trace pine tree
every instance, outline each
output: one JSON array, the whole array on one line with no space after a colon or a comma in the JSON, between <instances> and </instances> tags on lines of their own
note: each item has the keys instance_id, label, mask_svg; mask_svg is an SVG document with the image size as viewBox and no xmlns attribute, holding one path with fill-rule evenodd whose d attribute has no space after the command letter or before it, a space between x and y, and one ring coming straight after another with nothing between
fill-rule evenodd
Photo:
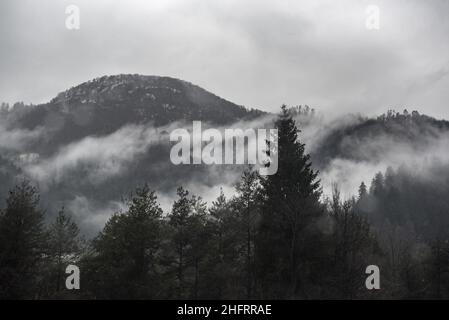
<instances>
[{"instance_id":1,"label":"pine tree","mask_svg":"<svg viewBox=\"0 0 449 320\"><path fill-rule=\"evenodd\" d=\"M53 290L49 290L55 292L57 296L60 294L64 271L67 265L78 261L81 248L81 241L79 235L80 231L76 223L72 221L71 217L66 214L63 207L62 207L57 216L54 222L50 225L48 233L49 235L49 263L51 266L50 271L50 275L57 275L51 282L47 277L46 282L50 282L55 284Z\"/></svg>"},{"instance_id":2,"label":"pine tree","mask_svg":"<svg viewBox=\"0 0 449 320\"><path fill-rule=\"evenodd\" d=\"M172 240L174 245L174 249L176 256L176 266L177 298L186 298L186 289L187 291L185 280L186 257L186 253L190 238L188 232L189 219L191 215L191 202L188 197L189 192L181 187L177 189L178 200L175 201L169 218L169 224L173 229L173 236Z\"/></svg>"},{"instance_id":3,"label":"pine tree","mask_svg":"<svg viewBox=\"0 0 449 320\"><path fill-rule=\"evenodd\" d=\"M174 203L169 218L168 222L171 228L171 242L173 246L174 255L175 273L175 297L180 298L198 298L200 294L201 288L200 277L202 277L203 270L202 266L211 243L212 231L208 228L207 213L206 205L201 198L193 195L189 197L189 192L180 187L177 190L178 199Z\"/></svg>"},{"instance_id":4,"label":"pine tree","mask_svg":"<svg viewBox=\"0 0 449 320\"><path fill-rule=\"evenodd\" d=\"M384 192L385 186L384 184L385 180L383 174L380 172L378 172L373 179L372 182L370 189L370 194L380 198L384 196Z\"/></svg>"},{"instance_id":5,"label":"pine tree","mask_svg":"<svg viewBox=\"0 0 449 320\"><path fill-rule=\"evenodd\" d=\"M36 297L37 290L36 283L37 276L39 273L39 267L44 255L46 244L46 235L44 231L43 212L38 208L39 200L39 195L37 190L29 181L25 180L11 190L6 201L6 208L1 212L0 219L0 298L7 299L28 299Z\"/></svg>"},{"instance_id":6,"label":"pine tree","mask_svg":"<svg viewBox=\"0 0 449 320\"><path fill-rule=\"evenodd\" d=\"M93 243L95 253L92 261L85 262L93 269L93 274L90 279L94 286L96 295L101 298L153 298L159 290L159 275L156 267L162 239L161 234L163 228L162 221L162 210L157 202L155 192L145 185L136 189L135 194L125 201L128 206L127 212L120 212L113 215Z\"/></svg>"},{"instance_id":7,"label":"pine tree","mask_svg":"<svg viewBox=\"0 0 449 320\"><path fill-rule=\"evenodd\" d=\"M304 281L308 276L304 273L308 266L308 260L311 254L309 250L314 243L308 243L312 237L310 227L312 223L321 213L319 201L320 193L320 185L317 179L318 173L311 168L310 156L305 153L305 146L299 141L298 136L299 131L286 106L282 106L282 110L275 125L278 131L278 161L279 167L276 174L268 176L262 180L264 199L258 242L258 248L259 274L262 280L263 289L269 296L280 297L287 297L308 296Z\"/></svg>"},{"instance_id":8,"label":"pine tree","mask_svg":"<svg viewBox=\"0 0 449 320\"><path fill-rule=\"evenodd\" d=\"M219 196L213 203L209 210L210 216L210 223L212 235L210 250L210 267L207 269L211 271L208 276L209 289L211 292L211 298L222 299L229 299L239 297L242 290L241 264L241 257L242 233L243 229L239 212L236 208L236 203L235 199L228 201L222 190Z\"/></svg>"},{"instance_id":9,"label":"pine tree","mask_svg":"<svg viewBox=\"0 0 449 320\"><path fill-rule=\"evenodd\" d=\"M255 262L254 260L255 234L256 224L259 219L260 207L261 187L258 172L249 167L243 173L240 182L236 185L237 196L235 200L235 203L238 207L240 214L244 230L246 246L246 298L248 299L252 298L253 294L254 279L255 273L254 266Z\"/></svg>"},{"instance_id":10,"label":"pine tree","mask_svg":"<svg viewBox=\"0 0 449 320\"><path fill-rule=\"evenodd\" d=\"M359 199L358 197L358 200L364 199L362 198L366 197L367 193L367 188L364 182L361 182L361 185L359 186L358 195Z\"/></svg>"},{"instance_id":11,"label":"pine tree","mask_svg":"<svg viewBox=\"0 0 449 320\"><path fill-rule=\"evenodd\" d=\"M209 228L206 203L202 201L202 197L191 196L192 215L189 220L188 228L188 232L190 236L190 241L191 245L188 251L187 250L188 255L192 257L193 279L193 284L190 295L190 298L197 299L201 297L207 296L209 289L208 287L204 287L203 278L205 271L204 263L207 255L210 251L212 232L211 228Z\"/></svg>"},{"instance_id":12,"label":"pine tree","mask_svg":"<svg viewBox=\"0 0 449 320\"><path fill-rule=\"evenodd\" d=\"M333 185L333 193L332 202L330 206L329 212L333 222L333 232L328 246L334 251L330 260L332 264L331 272L327 275L330 279L329 284L337 289L336 297L340 298L351 299L358 298L360 294L366 292L363 281L360 281L360 276L364 271L370 260L375 255L377 248L377 244L376 240L370 231L370 226L365 218L358 214L355 209L357 200L353 199L342 202L338 185Z\"/></svg>"}]
</instances>

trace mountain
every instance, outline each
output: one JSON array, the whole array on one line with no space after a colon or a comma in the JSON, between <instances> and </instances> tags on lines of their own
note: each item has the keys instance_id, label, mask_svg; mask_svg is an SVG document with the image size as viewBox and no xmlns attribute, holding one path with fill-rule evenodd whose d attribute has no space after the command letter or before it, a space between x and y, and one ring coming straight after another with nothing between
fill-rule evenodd
<instances>
[{"instance_id":1,"label":"mountain","mask_svg":"<svg viewBox=\"0 0 449 320\"><path fill-rule=\"evenodd\" d=\"M250 120L264 113L254 109L249 110L219 97L199 87L188 82L168 77L133 75L126 75L103 76L81 84L59 94L48 103L34 106L27 106L19 105L11 111L9 125L11 127L32 130L43 126L48 134L42 143L46 144L44 151L39 145L40 153L55 151L52 147L66 144L91 135L101 136L109 134L128 124L149 124L158 127L177 121L203 120L218 125L222 125L232 123L238 120Z\"/></svg>"},{"instance_id":2,"label":"mountain","mask_svg":"<svg viewBox=\"0 0 449 320\"><path fill-rule=\"evenodd\" d=\"M244 126L270 126L275 115L237 105L186 81L165 77L134 75L117 75L97 78L81 84L59 94L48 103L28 106L19 103L9 109L0 109L0 198L2 199L18 177L27 176L37 183L41 190L42 200L50 216L62 205L72 213L84 229L97 230L112 212L120 209L120 199L140 184L147 182L158 192L159 199L166 207L170 206L177 187L181 185L209 200L218 195L220 186L231 190L243 167L239 166L173 165L170 160L169 131L180 126L190 126L192 120L200 120L217 127L231 126L240 120ZM411 112L396 113L391 111L374 119L358 115L345 115L333 120L321 120L307 107L293 109L302 130L300 136L311 154L314 166L321 171L322 183L326 189L333 181L353 180L349 190L354 195L357 185L367 176L370 180L378 168L384 170L386 166L419 159L426 154L436 156L444 155L449 131L449 122Z\"/></svg>"},{"instance_id":3,"label":"mountain","mask_svg":"<svg viewBox=\"0 0 449 320\"><path fill-rule=\"evenodd\" d=\"M0 198L4 199L7 191L19 177L27 176L37 183L41 190L42 199L50 215L56 211L57 207L64 206L80 219L95 220L93 216L118 209L118 202L139 184L148 183L162 195L174 192L178 185L193 184L207 189L216 185L226 176L232 180L233 175L238 176L240 168L222 166L212 169L206 166L175 166L170 161L169 131L180 126L191 126L191 121L200 120L213 126L229 126L239 121L253 120L266 113L234 104L186 81L168 77L133 75L116 75L96 78L60 93L48 103L37 105L25 105L17 102L11 109L2 108L0 112L0 133L5 132L0 139L0 174L4 183L0 186Z\"/></svg>"}]
</instances>

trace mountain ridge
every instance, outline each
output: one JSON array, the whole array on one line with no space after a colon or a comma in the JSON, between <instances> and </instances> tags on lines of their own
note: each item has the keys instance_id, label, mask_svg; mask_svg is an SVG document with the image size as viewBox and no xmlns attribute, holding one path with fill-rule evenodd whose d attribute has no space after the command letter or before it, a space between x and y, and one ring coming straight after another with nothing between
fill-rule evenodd
<instances>
[{"instance_id":1,"label":"mountain ridge","mask_svg":"<svg viewBox=\"0 0 449 320\"><path fill-rule=\"evenodd\" d=\"M97 77L59 93L50 102L42 104L29 106L15 106L7 114L9 127L34 130L40 126L44 126L49 134L46 142L50 152L55 150L50 146L65 144L75 141L83 137L93 135L98 136L110 134L128 124L143 124L150 123L155 127L163 126L176 121L190 121L197 120L206 121L216 125L223 125L233 123L240 120L250 120L266 113L256 109L248 109L220 97L198 86L186 81L168 77L122 74L118 75Z\"/></svg>"},{"instance_id":2,"label":"mountain ridge","mask_svg":"<svg viewBox=\"0 0 449 320\"><path fill-rule=\"evenodd\" d=\"M215 193L218 186L228 186L234 183L242 166L176 166L169 161L170 145L167 133L154 130L168 125L181 126L195 120L201 120L217 127L233 126L239 121L244 125L269 125L276 115L253 109L248 109L228 101L186 81L168 77L133 75L116 75L99 77L73 87L58 94L48 103L28 107L19 105L7 111L2 111L0 129L4 131L3 144L0 138L0 176L4 182L0 189L0 194L5 194L16 178L24 176L34 177L43 188L42 199L54 207L50 208L53 213L58 206L66 205L75 214L77 209L88 212L84 217L89 222L88 216L103 212L135 186L147 182L168 200L179 185L190 187L194 193ZM294 115L303 131L299 136L306 145L313 147L310 153L313 164L322 174L327 174L326 183L335 178L343 182L340 172L350 172L360 184L358 171L351 170L356 164L377 163L385 160L385 154L394 161L397 146L415 156L440 137L449 133L449 122L414 113L398 113L390 112L376 118L352 116L348 121L315 121L312 108L297 108L298 114ZM152 139L152 135L160 135L160 139ZM337 158L337 167L332 165ZM332 172L333 167L340 171Z\"/></svg>"}]
</instances>

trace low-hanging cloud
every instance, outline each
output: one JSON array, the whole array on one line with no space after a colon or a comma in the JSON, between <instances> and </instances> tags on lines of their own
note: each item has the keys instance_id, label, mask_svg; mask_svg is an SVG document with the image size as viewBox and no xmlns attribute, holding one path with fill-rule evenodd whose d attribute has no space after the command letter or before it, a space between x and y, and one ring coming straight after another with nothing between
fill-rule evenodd
<instances>
[{"instance_id":1,"label":"low-hanging cloud","mask_svg":"<svg viewBox=\"0 0 449 320\"><path fill-rule=\"evenodd\" d=\"M3 121L0 121L0 150L8 152L11 151L15 152L19 152L26 149L30 144L34 143L44 136L45 130L42 126L32 130L26 129L12 128L8 128Z\"/></svg>"},{"instance_id":2,"label":"low-hanging cloud","mask_svg":"<svg viewBox=\"0 0 449 320\"><path fill-rule=\"evenodd\" d=\"M334 157L324 168L320 168L320 177L323 187L324 195L329 196L332 192L332 184L337 182L343 194L347 198L357 194L358 188L362 181L369 185L374 176L378 172L385 172L389 167L393 169L403 168L421 176L429 178L434 175L432 168L449 164L449 133L429 126L427 133L415 134L418 139L411 141L404 141L399 139L394 135L383 133L361 139L356 136L347 135L340 144L345 154ZM409 133L415 129L411 126L408 127ZM355 123L359 123L359 118L355 117ZM323 134L324 139L327 134ZM316 139L316 143L321 143Z\"/></svg>"},{"instance_id":3,"label":"low-hanging cloud","mask_svg":"<svg viewBox=\"0 0 449 320\"><path fill-rule=\"evenodd\" d=\"M54 155L45 159L41 159L35 163L30 164L24 168L25 172L38 181L44 184L57 183L63 180L68 174L81 167L85 168L85 179L94 184L102 183L109 178L126 172L127 165L133 162L137 156L144 154L153 145L160 143L163 136L162 132L169 130L168 127L162 128L156 128L152 126L138 125L128 125L116 131L109 135L98 137L91 136L87 137L63 147ZM176 127L177 123L173 123L169 127Z\"/></svg>"}]
</instances>

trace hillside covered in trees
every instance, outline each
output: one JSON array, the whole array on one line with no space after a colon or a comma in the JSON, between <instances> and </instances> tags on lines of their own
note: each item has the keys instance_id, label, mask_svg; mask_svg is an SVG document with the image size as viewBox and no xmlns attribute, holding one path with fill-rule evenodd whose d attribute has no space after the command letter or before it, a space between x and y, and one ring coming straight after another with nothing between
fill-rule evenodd
<instances>
[{"instance_id":1,"label":"hillside covered in trees","mask_svg":"<svg viewBox=\"0 0 449 320\"><path fill-rule=\"evenodd\" d=\"M176 128L191 128L191 120L202 120L203 126L222 130L229 127L248 128L271 128L276 115L237 105L188 82L174 78L136 75L116 75L100 77L77 85L57 95L47 103L36 105L15 104L11 106L3 104L0 113L0 205L4 206L8 191L23 178L31 180L40 190L41 205L45 208L47 222L54 219L61 206L75 219L84 235L91 238L102 228L112 212L123 209L121 198L139 185L148 183L152 190L157 190L159 202L165 211L169 211L178 186L182 185L210 203L220 193L220 187L229 199L245 166L177 166L168 161L171 147L168 134ZM305 106L289 109L302 131L300 137L311 157L313 170L319 170L324 195L330 196L332 182L338 182L344 199L355 193L361 181L369 182L377 171L384 171L390 166L396 170L404 163L415 162L419 166L427 166L426 159L447 162L448 122L413 112L390 112L376 118L359 115L342 115L334 118Z\"/></svg>"},{"instance_id":2,"label":"hillside covered in trees","mask_svg":"<svg viewBox=\"0 0 449 320\"><path fill-rule=\"evenodd\" d=\"M0 298L167 299L336 299L368 299L449 298L449 226L448 211L449 173L443 163L433 163L424 171L404 166L376 174L372 180L361 183L358 194L348 198L342 197L336 180L331 195L322 194L323 185L301 138L293 111L283 107L274 124L278 130L279 146L279 171L273 176L260 176L251 167L247 167L234 187L234 196L227 198L223 192L210 204L181 184L169 210L162 210L158 200L158 190L144 183L129 191L121 210L117 210L93 239L83 239L71 215L62 208L55 212L53 221L46 221L38 190L31 181L23 180L10 190L0 215ZM77 265L81 272L81 290L65 290L65 268L68 263ZM379 265L381 277L381 290L367 290L365 286L367 265ZM401 117L376 121L403 121Z\"/></svg>"}]
</instances>

